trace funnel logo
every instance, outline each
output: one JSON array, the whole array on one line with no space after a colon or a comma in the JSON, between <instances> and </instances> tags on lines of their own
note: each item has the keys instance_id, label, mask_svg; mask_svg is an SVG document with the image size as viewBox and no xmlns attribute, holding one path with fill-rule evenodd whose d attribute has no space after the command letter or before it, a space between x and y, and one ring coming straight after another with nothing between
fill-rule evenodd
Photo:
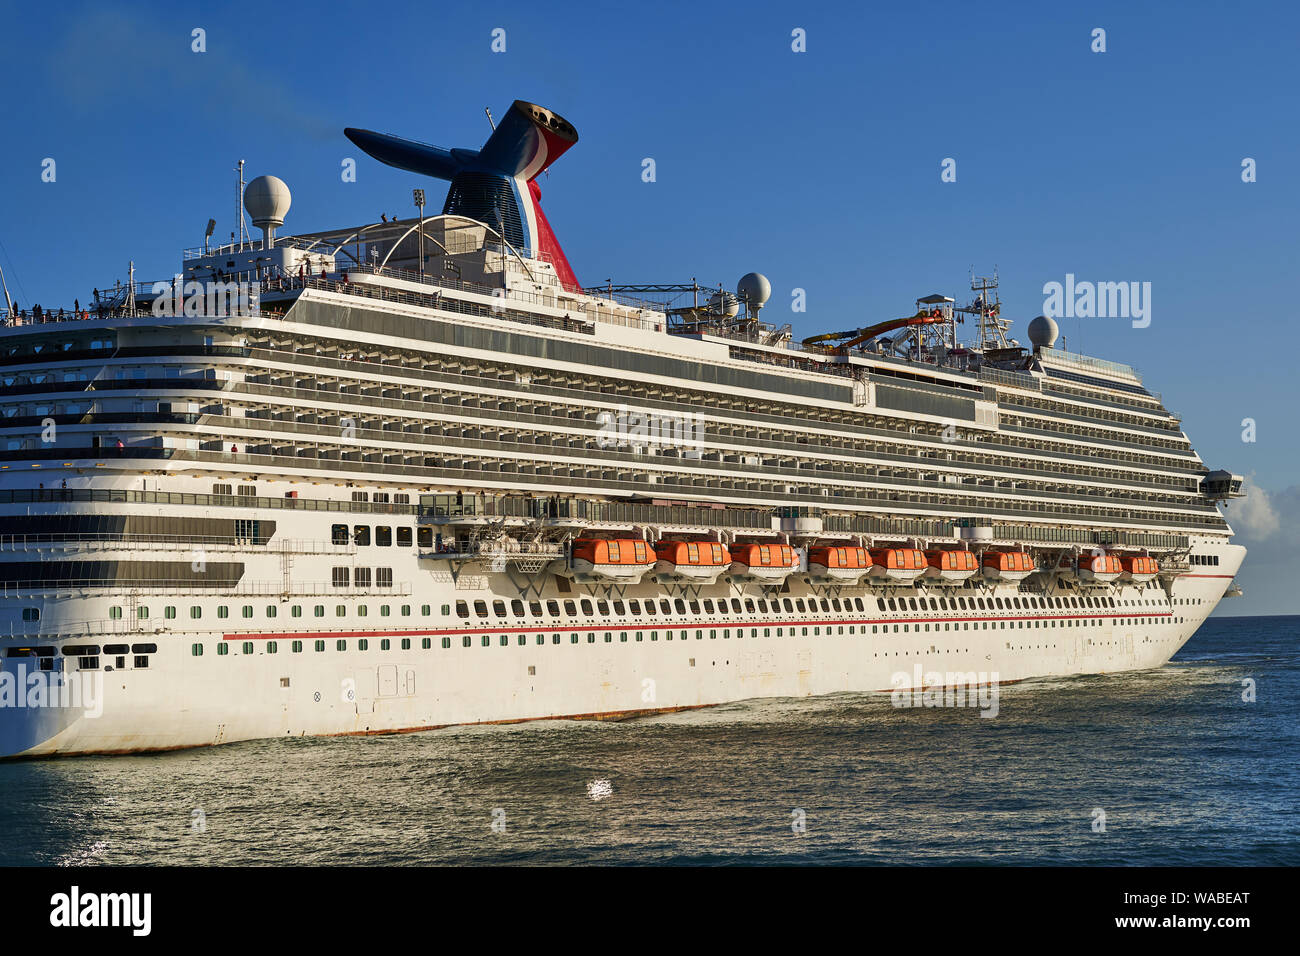
<instances>
[{"instance_id":1,"label":"funnel logo","mask_svg":"<svg viewBox=\"0 0 1300 956\"><path fill-rule=\"evenodd\" d=\"M369 155L390 166L446 180L451 183L442 214L463 216L486 225L502 240L530 256L551 261L564 288L577 293L581 288L540 206L541 190L535 179L579 139L575 128L556 113L531 103L516 101L502 118L481 150L437 147L363 129L347 128L344 134Z\"/></svg>"}]
</instances>

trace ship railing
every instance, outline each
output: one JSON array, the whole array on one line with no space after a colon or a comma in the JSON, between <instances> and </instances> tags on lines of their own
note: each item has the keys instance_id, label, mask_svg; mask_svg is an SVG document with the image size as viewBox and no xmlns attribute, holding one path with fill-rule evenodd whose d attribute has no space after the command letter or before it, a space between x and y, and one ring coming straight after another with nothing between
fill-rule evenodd
<instances>
[{"instance_id":1,"label":"ship railing","mask_svg":"<svg viewBox=\"0 0 1300 956\"><path fill-rule=\"evenodd\" d=\"M456 546L421 551L421 557L452 561L463 560L487 561L493 563L517 563L536 564L566 557L564 549L556 546L539 547L526 547L516 550L490 546L471 546L467 548Z\"/></svg>"},{"instance_id":2,"label":"ship railing","mask_svg":"<svg viewBox=\"0 0 1300 956\"><path fill-rule=\"evenodd\" d=\"M336 585L329 581L233 581L207 580L200 574L191 579L115 579L99 578L37 579L0 582L0 597L17 597L25 595L91 589L154 595L198 596L229 595L375 597L412 594L410 582L357 587Z\"/></svg>"},{"instance_id":3,"label":"ship railing","mask_svg":"<svg viewBox=\"0 0 1300 956\"><path fill-rule=\"evenodd\" d=\"M153 634L165 632L171 622L162 618L123 617L75 621L35 621L13 622L0 628L0 637L19 639L37 637L48 639L101 634L110 635Z\"/></svg>"},{"instance_id":4,"label":"ship railing","mask_svg":"<svg viewBox=\"0 0 1300 956\"><path fill-rule=\"evenodd\" d=\"M1030 374L992 368L984 367L979 370L979 378L985 381L1028 389L1034 391L1042 391L1042 386L1038 379Z\"/></svg>"},{"instance_id":5,"label":"ship railing","mask_svg":"<svg viewBox=\"0 0 1300 956\"><path fill-rule=\"evenodd\" d=\"M133 447L117 449L32 449L10 454L9 460L26 459L37 460L89 458L102 459L163 459L179 461L202 461L259 466L276 463L302 468L303 457L258 452L253 454L152 447ZM440 456L403 454L388 456L410 459L410 463L384 462L385 469L397 475L413 475L425 480L435 476L474 483L488 476L508 476L510 480L549 485L571 485L576 477L526 470L513 471L483 468L444 467ZM963 509L975 513L994 514L1004 512L1030 519L1038 514L1087 520L1103 506L1114 507L1115 499L1094 499L1074 495L1067 501L1027 502L1022 498L986 499L982 505ZM993 487L991 480L976 484L890 479L891 485L871 498L874 503L888 507L935 508L923 495L936 492L980 495L980 488ZM770 497L770 492L722 485L728 477L723 469L715 474L701 475L690 489L665 488L636 478L600 477L601 487L644 495L652 494L675 495L697 493L702 489L724 492L727 496L758 499ZM1133 523L1220 529L1225 526L1222 517L1213 506L1179 505L1180 514L1156 518L1132 518ZM837 490L835 494L802 484L784 495L790 503L816 502L824 507L833 505L837 499L861 497ZM354 472L371 472L376 463L358 458L317 458L323 467ZM809 470L809 477L821 477L825 474ZM1014 490L1012 485L1003 482L1002 491ZM49 500L58 500L56 491ZM1154 506L1172 506L1156 502Z\"/></svg>"},{"instance_id":6,"label":"ship railing","mask_svg":"<svg viewBox=\"0 0 1300 956\"><path fill-rule=\"evenodd\" d=\"M261 295L257 312L248 314L281 318L286 312L278 307L275 300L268 301L265 296L313 289L437 309L504 319L594 335L594 329L585 327L586 309L578 307L568 319L538 315L507 308L508 304L534 305L558 307L554 299L521 290L510 290L441 277L420 277L418 273L352 263L328 273L299 275L285 271L233 272L222 277L222 282L254 284ZM69 309L43 310L39 317L30 309L15 313L0 312L0 326L12 327L110 319L148 318L155 313L149 301L154 297L155 282L143 281L135 283L135 295L144 301L132 308L126 307L126 289L120 289L110 294L102 293L98 301L84 305L79 312ZM347 281L350 274L372 274L396 277L432 287L431 293ZM501 306L463 301L443 294L443 290L469 292L501 299ZM595 309L601 321L631 324L641 320L643 327L654 328L654 321L606 315L603 310ZM237 317L243 313L220 311L212 314L221 317ZM209 316L205 310L194 317Z\"/></svg>"},{"instance_id":7,"label":"ship railing","mask_svg":"<svg viewBox=\"0 0 1300 956\"><path fill-rule=\"evenodd\" d=\"M1141 384L1141 376L1135 368L1126 364L1077 353L1051 348L1043 348L1040 354L1046 362L1075 367L1082 370L1101 372L1128 378L1137 383Z\"/></svg>"},{"instance_id":8,"label":"ship railing","mask_svg":"<svg viewBox=\"0 0 1300 956\"><path fill-rule=\"evenodd\" d=\"M351 554L356 552L356 545L351 541L340 543L319 539L295 539L271 540L249 536L223 536L92 533L61 533L0 535L0 551L62 551L131 549L177 551L247 552L251 550L319 554Z\"/></svg>"}]
</instances>

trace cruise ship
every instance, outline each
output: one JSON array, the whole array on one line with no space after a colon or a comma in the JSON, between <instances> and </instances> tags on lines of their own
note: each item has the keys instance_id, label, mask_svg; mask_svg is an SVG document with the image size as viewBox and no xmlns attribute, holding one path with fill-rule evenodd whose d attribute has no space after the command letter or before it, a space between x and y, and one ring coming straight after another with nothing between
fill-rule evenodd
<instances>
[{"instance_id":1,"label":"cruise ship","mask_svg":"<svg viewBox=\"0 0 1300 956\"><path fill-rule=\"evenodd\" d=\"M1174 414L1130 366L1058 349L1055 322L1037 316L1017 342L992 278L971 278L969 299L928 293L865 326L795 341L790 326L765 320L771 284L755 272L724 288L685 283L581 286L541 206L540 175L579 139L573 126L548 108L515 101L479 149L445 149L356 128L345 135L373 160L450 184L442 213L401 218L284 236L290 188L273 175L240 182L232 240L184 251L181 270L156 283L128 275L67 308L5 312L0 467L0 757L140 752L276 737L385 733L556 718L615 719L757 698L882 692L971 678L991 682L1155 668L1169 661L1228 592L1245 555L1219 508L1241 492L1241 477L1203 465Z\"/></svg>"}]
</instances>

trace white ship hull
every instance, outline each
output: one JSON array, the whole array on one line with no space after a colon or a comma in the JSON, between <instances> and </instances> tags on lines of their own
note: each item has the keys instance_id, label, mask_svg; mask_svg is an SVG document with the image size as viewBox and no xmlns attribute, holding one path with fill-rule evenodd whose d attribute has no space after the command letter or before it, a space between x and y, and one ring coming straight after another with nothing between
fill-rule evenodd
<instances>
[{"instance_id":1,"label":"white ship hull","mask_svg":"<svg viewBox=\"0 0 1300 956\"><path fill-rule=\"evenodd\" d=\"M1221 563L1213 575L1182 575L1175 584L1173 604L1161 588L1117 588L1115 608L1053 608L1015 611L879 612L876 597L949 594L1011 597L1013 589L841 589L840 597L862 596L868 612L663 616L638 619L584 618L568 621L391 621L391 626L331 628L290 627L274 630L175 630L160 634L125 631L96 638L69 638L71 643L149 640L159 645L145 668L102 670L102 713L96 717L74 709L7 707L0 711L0 755L25 756L165 750L284 736L370 734L421 730L451 725L561 718L604 718L694 708L753 698L887 691L908 686L917 664L927 673L970 675L1005 683L1041 677L1137 670L1161 666L1186 642L1222 597L1245 551L1238 546L1217 545ZM438 592L404 600L441 603L491 598L490 590L463 590L445 582ZM720 597L762 593L747 583L741 591L721 582L710 592ZM666 592L648 584L625 595L661 598ZM2 661L11 674L27 658ZM74 658L68 658L66 677L78 675ZM480 583L500 583L497 575L483 575ZM205 596L207 604L240 600ZM800 582L790 594L812 594Z\"/></svg>"}]
</instances>

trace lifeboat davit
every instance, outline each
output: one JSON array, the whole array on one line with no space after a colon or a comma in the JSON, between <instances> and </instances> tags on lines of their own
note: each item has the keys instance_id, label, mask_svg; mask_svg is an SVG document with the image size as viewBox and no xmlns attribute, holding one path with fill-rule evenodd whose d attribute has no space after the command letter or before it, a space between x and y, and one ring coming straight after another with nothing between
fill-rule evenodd
<instances>
[{"instance_id":1,"label":"lifeboat davit","mask_svg":"<svg viewBox=\"0 0 1300 956\"><path fill-rule=\"evenodd\" d=\"M808 563L809 571L816 577L844 583L857 583L867 576L873 564L872 559L866 548L848 545L815 546L809 550Z\"/></svg>"},{"instance_id":2,"label":"lifeboat davit","mask_svg":"<svg viewBox=\"0 0 1300 956\"><path fill-rule=\"evenodd\" d=\"M1077 578L1081 583L1090 584L1106 584L1117 580L1123 572L1122 562L1117 555L1082 555L1077 562Z\"/></svg>"},{"instance_id":3,"label":"lifeboat davit","mask_svg":"<svg viewBox=\"0 0 1300 956\"><path fill-rule=\"evenodd\" d=\"M952 581L961 581L969 578L978 572L979 564L974 554L967 549L927 550L925 555L928 566L924 572L924 578Z\"/></svg>"},{"instance_id":4,"label":"lifeboat davit","mask_svg":"<svg viewBox=\"0 0 1300 956\"><path fill-rule=\"evenodd\" d=\"M1159 564L1156 559L1148 556L1125 556L1120 559L1125 578L1134 582L1143 583L1154 579L1159 573Z\"/></svg>"},{"instance_id":5,"label":"lifeboat davit","mask_svg":"<svg viewBox=\"0 0 1300 956\"><path fill-rule=\"evenodd\" d=\"M693 582L704 583L713 583L721 573L729 567L732 561L728 548L721 543L709 541L662 541L655 546L655 569L658 573Z\"/></svg>"},{"instance_id":6,"label":"lifeboat davit","mask_svg":"<svg viewBox=\"0 0 1300 956\"><path fill-rule=\"evenodd\" d=\"M906 548L880 548L869 550L873 564L870 570L870 577L878 582L899 584L912 582L927 570L928 565L924 552L918 549Z\"/></svg>"},{"instance_id":7,"label":"lifeboat davit","mask_svg":"<svg viewBox=\"0 0 1300 956\"><path fill-rule=\"evenodd\" d=\"M576 539L572 545L571 570L575 575L592 576L613 581L638 583L643 575L655 565L656 556L646 541L639 539Z\"/></svg>"},{"instance_id":8,"label":"lifeboat davit","mask_svg":"<svg viewBox=\"0 0 1300 956\"><path fill-rule=\"evenodd\" d=\"M1017 551L1004 552L1000 551L984 551L981 563L984 576L988 579L1013 582L1022 580L1037 569L1033 556L1027 552Z\"/></svg>"},{"instance_id":9,"label":"lifeboat davit","mask_svg":"<svg viewBox=\"0 0 1300 956\"><path fill-rule=\"evenodd\" d=\"M799 555L792 546L781 544L764 544L750 543L731 546L730 553L732 560L730 568L732 574L757 580L774 582L781 581L799 568Z\"/></svg>"}]
</instances>

